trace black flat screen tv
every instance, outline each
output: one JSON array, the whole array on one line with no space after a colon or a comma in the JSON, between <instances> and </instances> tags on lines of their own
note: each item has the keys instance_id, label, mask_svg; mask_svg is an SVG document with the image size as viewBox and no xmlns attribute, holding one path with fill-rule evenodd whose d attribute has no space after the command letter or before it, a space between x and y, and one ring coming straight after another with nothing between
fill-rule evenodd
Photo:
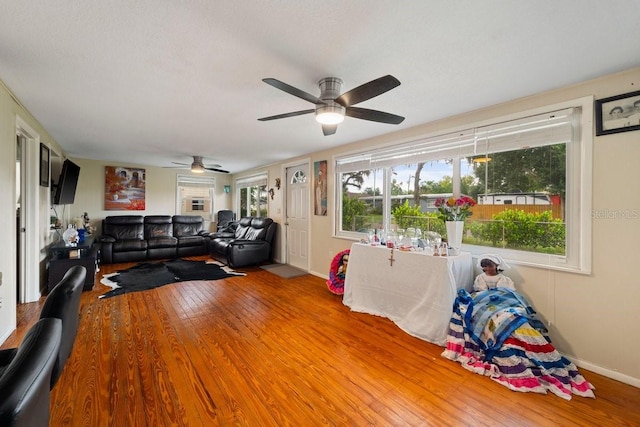
<instances>
[{"instance_id":1,"label":"black flat screen tv","mask_svg":"<svg viewBox=\"0 0 640 427\"><path fill-rule=\"evenodd\" d=\"M57 184L55 187L55 192L53 200L53 204L60 205L73 204L74 202L77 185L80 171L80 167L67 159L63 163L59 179Z\"/></svg>"}]
</instances>

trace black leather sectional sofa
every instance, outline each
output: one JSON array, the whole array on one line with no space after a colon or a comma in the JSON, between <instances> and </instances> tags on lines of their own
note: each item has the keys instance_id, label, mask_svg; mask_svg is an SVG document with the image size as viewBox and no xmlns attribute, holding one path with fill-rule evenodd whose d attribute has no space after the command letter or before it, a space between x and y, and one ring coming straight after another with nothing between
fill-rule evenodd
<instances>
[{"instance_id":1,"label":"black leather sectional sofa","mask_svg":"<svg viewBox=\"0 0 640 427\"><path fill-rule=\"evenodd\" d=\"M263 263L271 260L273 255L273 244L277 225L271 218L261 217L245 217L234 223L226 230L211 234L210 247L211 255L215 258L221 258L229 265L234 268L241 267Z\"/></svg>"},{"instance_id":2,"label":"black leather sectional sofa","mask_svg":"<svg viewBox=\"0 0 640 427\"><path fill-rule=\"evenodd\" d=\"M119 216L107 216L102 223L102 234L97 241L100 246L102 263L113 263L142 261L150 259L170 259L185 256L205 255L209 253L210 232L204 229L204 220L201 216L181 215L151 215L147 216L137 215L123 215Z\"/></svg>"}]
</instances>

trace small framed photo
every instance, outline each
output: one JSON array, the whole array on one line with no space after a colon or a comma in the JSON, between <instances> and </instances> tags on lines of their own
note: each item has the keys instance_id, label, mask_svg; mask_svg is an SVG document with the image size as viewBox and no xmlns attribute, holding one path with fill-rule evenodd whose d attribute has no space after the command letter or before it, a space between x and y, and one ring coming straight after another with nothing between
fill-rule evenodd
<instances>
[{"instance_id":1,"label":"small framed photo","mask_svg":"<svg viewBox=\"0 0 640 427\"><path fill-rule=\"evenodd\" d=\"M596 134L597 136L629 131L640 130L640 91L636 91L628 93L598 100L595 101L596 126Z\"/></svg>"},{"instance_id":2,"label":"small framed photo","mask_svg":"<svg viewBox=\"0 0 640 427\"><path fill-rule=\"evenodd\" d=\"M45 144L41 143L40 146L40 186L49 187L49 180L50 162L50 150Z\"/></svg>"}]
</instances>

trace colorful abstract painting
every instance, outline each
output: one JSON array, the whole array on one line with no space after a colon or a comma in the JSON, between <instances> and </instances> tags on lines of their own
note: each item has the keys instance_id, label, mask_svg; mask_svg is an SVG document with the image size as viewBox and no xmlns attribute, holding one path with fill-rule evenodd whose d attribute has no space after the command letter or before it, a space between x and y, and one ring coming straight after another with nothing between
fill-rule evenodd
<instances>
[{"instance_id":1,"label":"colorful abstract painting","mask_svg":"<svg viewBox=\"0 0 640 427\"><path fill-rule=\"evenodd\" d=\"M115 166L105 166L105 210L145 210L145 188L146 182L145 169L121 167Z\"/></svg>"}]
</instances>

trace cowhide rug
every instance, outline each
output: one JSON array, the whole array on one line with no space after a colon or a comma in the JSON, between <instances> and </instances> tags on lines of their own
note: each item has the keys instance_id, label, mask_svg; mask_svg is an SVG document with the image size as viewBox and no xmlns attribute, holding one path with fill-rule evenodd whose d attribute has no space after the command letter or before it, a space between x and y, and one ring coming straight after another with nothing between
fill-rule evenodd
<instances>
[{"instance_id":1,"label":"cowhide rug","mask_svg":"<svg viewBox=\"0 0 640 427\"><path fill-rule=\"evenodd\" d=\"M245 276L245 273L236 272L220 263L215 261L195 261L179 259L175 260L155 263L146 262L138 264L128 269L109 274L103 275L101 283L113 289L98 298L107 298L126 293L147 290L178 282L201 280L205 281L222 279L237 276Z\"/></svg>"}]
</instances>

